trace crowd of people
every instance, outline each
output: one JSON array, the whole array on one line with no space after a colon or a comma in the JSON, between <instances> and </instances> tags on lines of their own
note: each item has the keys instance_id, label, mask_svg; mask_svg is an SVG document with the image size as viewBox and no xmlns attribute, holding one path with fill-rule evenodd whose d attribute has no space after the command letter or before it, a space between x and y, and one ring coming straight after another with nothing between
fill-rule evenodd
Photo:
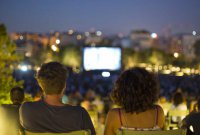
<instances>
[{"instance_id":1,"label":"crowd of people","mask_svg":"<svg viewBox=\"0 0 200 135\"><path fill-rule=\"evenodd\" d=\"M36 76L37 81L41 89L39 89L32 100L33 101L25 101L23 89L17 87L12 89L10 93L13 104L9 105L1 105L0 111L7 115L0 116L0 117L9 118L15 126L16 135L21 132L21 133L25 130L38 133L50 132L57 133L62 133L80 130L90 130L91 135L115 135L120 130L126 129L131 130L171 130L175 127L170 127L169 118L170 117L172 123L178 125L174 128L183 128L187 129L187 134L199 134L200 132L198 127L200 119L200 100L197 95L193 100L187 100L187 94L179 88L172 92L170 98L160 93L159 78L154 74L142 68L136 67L126 70L119 75L116 80L109 96L102 96L99 92L92 89L89 89L83 94L80 89L75 90L72 92L65 92L70 82L66 81L69 74L66 68L61 64L57 62L50 62L42 65ZM189 112L184 116L170 116L170 110L187 111ZM5 135L9 135L6 132L12 132L4 127L5 130ZM0 124L5 125L4 123Z\"/></svg>"}]
</instances>

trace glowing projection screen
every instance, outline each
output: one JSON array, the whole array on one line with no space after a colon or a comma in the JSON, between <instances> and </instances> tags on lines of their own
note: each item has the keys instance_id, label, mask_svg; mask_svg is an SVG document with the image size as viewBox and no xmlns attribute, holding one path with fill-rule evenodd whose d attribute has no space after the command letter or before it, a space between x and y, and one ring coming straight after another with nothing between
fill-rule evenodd
<instances>
[{"instance_id":1,"label":"glowing projection screen","mask_svg":"<svg viewBox=\"0 0 200 135\"><path fill-rule=\"evenodd\" d=\"M86 71L93 70L120 70L121 68L121 48L117 47L85 47L83 50L83 67Z\"/></svg>"}]
</instances>

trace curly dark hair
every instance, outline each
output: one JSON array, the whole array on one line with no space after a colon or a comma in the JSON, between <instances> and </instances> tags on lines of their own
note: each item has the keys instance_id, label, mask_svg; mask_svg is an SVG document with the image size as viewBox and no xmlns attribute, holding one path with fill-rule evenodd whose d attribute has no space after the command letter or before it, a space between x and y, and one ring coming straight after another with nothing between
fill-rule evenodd
<instances>
[{"instance_id":1,"label":"curly dark hair","mask_svg":"<svg viewBox=\"0 0 200 135\"><path fill-rule=\"evenodd\" d=\"M36 78L43 91L47 94L51 95L52 94L61 94L66 85L67 75L67 71L65 67L61 64L58 62L50 62L42 65L40 69L36 75Z\"/></svg>"},{"instance_id":2,"label":"curly dark hair","mask_svg":"<svg viewBox=\"0 0 200 135\"><path fill-rule=\"evenodd\" d=\"M144 69L139 67L135 67L130 69L123 72L116 81L113 89L111 93L111 97L114 103L115 103L123 108L128 113L132 113L136 112L137 113L145 111L149 109L153 108L154 104L158 99L159 92L158 81L154 74L150 73Z\"/></svg>"}]
</instances>

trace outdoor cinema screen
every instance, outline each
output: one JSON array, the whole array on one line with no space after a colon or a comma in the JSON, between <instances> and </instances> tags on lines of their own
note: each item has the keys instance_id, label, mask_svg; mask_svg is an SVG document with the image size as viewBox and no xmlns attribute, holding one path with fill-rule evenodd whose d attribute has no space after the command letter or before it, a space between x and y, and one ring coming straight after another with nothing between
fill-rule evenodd
<instances>
[{"instance_id":1,"label":"outdoor cinema screen","mask_svg":"<svg viewBox=\"0 0 200 135\"><path fill-rule=\"evenodd\" d=\"M88 71L91 70L112 70L112 71L116 70L120 70L121 68L121 48L117 47L84 47L83 50L83 66L84 70Z\"/></svg>"}]
</instances>

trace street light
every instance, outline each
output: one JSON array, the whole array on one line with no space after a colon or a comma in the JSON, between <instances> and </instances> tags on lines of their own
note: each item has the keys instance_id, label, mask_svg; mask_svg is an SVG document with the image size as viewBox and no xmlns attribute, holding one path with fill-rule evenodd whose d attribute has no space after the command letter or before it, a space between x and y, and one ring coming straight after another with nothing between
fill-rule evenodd
<instances>
[{"instance_id":1,"label":"street light","mask_svg":"<svg viewBox=\"0 0 200 135\"><path fill-rule=\"evenodd\" d=\"M197 33L198 32L194 31L192 32L193 36L196 36Z\"/></svg>"},{"instance_id":2,"label":"street light","mask_svg":"<svg viewBox=\"0 0 200 135\"><path fill-rule=\"evenodd\" d=\"M176 52L173 54L175 58L178 58L179 57L179 53Z\"/></svg>"},{"instance_id":3,"label":"street light","mask_svg":"<svg viewBox=\"0 0 200 135\"><path fill-rule=\"evenodd\" d=\"M159 36L155 33L152 33L151 36L153 39L157 38Z\"/></svg>"},{"instance_id":4,"label":"street light","mask_svg":"<svg viewBox=\"0 0 200 135\"><path fill-rule=\"evenodd\" d=\"M96 34L97 36L101 36L102 34L102 32L101 31L97 31Z\"/></svg>"},{"instance_id":5,"label":"street light","mask_svg":"<svg viewBox=\"0 0 200 135\"><path fill-rule=\"evenodd\" d=\"M20 36L20 40L23 40L23 36Z\"/></svg>"},{"instance_id":6,"label":"street light","mask_svg":"<svg viewBox=\"0 0 200 135\"><path fill-rule=\"evenodd\" d=\"M20 69L25 72L29 69L28 68L26 65L22 65Z\"/></svg>"},{"instance_id":7,"label":"street light","mask_svg":"<svg viewBox=\"0 0 200 135\"><path fill-rule=\"evenodd\" d=\"M81 40L82 36L81 35L77 35L77 40Z\"/></svg>"},{"instance_id":8,"label":"street light","mask_svg":"<svg viewBox=\"0 0 200 135\"><path fill-rule=\"evenodd\" d=\"M85 36L87 37L91 34L89 32L85 32Z\"/></svg>"},{"instance_id":9,"label":"street light","mask_svg":"<svg viewBox=\"0 0 200 135\"><path fill-rule=\"evenodd\" d=\"M18 64L18 69L19 69L24 72L25 72L32 69L32 66L30 65L24 64L20 64L19 66Z\"/></svg>"},{"instance_id":10,"label":"street light","mask_svg":"<svg viewBox=\"0 0 200 135\"><path fill-rule=\"evenodd\" d=\"M72 35L74 32L74 30L70 29L68 32L69 35Z\"/></svg>"},{"instance_id":11,"label":"street light","mask_svg":"<svg viewBox=\"0 0 200 135\"><path fill-rule=\"evenodd\" d=\"M58 52L59 50L57 46L56 45L52 45L51 48L54 52Z\"/></svg>"},{"instance_id":12,"label":"street light","mask_svg":"<svg viewBox=\"0 0 200 135\"><path fill-rule=\"evenodd\" d=\"M110 72L102 72L102 76L105 77L110 77Z\"/></svg>"},{"instance_id":13,"label":"street light","mask_svg":"<svg viewBox=\"0 0 200 135\"><path fill-rule=\"evenodd\" d=\"M58 39L56 39L56 44L60 44L60 40Z\"/></svg>"}]
</instances>

